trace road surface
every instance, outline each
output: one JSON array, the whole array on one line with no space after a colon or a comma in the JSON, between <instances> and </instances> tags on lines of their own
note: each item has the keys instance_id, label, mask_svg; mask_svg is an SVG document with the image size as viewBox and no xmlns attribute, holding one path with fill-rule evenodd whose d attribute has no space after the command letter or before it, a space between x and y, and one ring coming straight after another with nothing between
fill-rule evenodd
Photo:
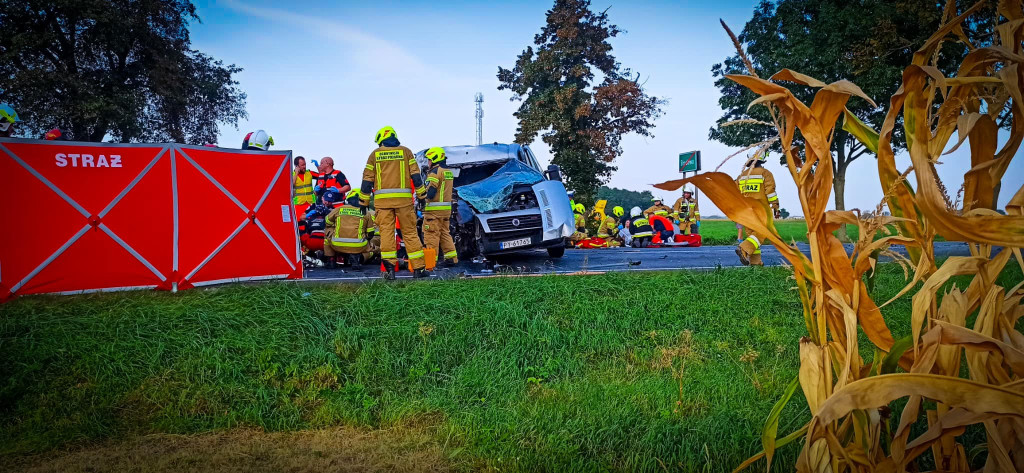
<instances>
[{"instance_id":1,"label":"road surface","mask_svg":"<svg viewBox=\"0 0 1024 473\"><path fill-rule=\"evenodd\" d=\"M733 246L704 246L697 248L668 248L646 249L616 248L583 250L569 249L562 258L551 258L543 251L534 251L498 258L491 262L461 262L453 268L439 268L433 272L432 279L460 277L484 277L499 274L529 275L540 274L562 274L584 272L676 270L682 269L701 270L741 266ZM379 265L366 265L359 269L335 269L311 268L306 270L305 281L342 281L351 282L366 281L380 277ZM953 242L936 242L935 247L936 258L970 255L966 244ZM785 261L773 246L765 245L762 256L765 265L781 265ZM402 271L397 275L401 279L411 278L409 271ZM807 244L797 243L800 250L806 253L808 248ZM903 251L902 247L892 246L896 251Z\"/></svg>"}]
</instances>

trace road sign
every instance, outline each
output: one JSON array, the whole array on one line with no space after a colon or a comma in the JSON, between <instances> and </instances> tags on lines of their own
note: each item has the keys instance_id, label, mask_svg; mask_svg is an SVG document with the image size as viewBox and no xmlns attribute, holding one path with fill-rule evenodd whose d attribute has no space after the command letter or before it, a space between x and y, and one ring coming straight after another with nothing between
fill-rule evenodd
<instances>
[{"instance_id":1,"label":"road sign","mask_svg":"<svg viewBox=\"0 0 1024 473\"><path fill-rule=\"evenodd\" d=\"M679 172L695 172L701 170L701 154L699 150L695 151L691 151L679 154Z\"/></svg>"}]
</instances>

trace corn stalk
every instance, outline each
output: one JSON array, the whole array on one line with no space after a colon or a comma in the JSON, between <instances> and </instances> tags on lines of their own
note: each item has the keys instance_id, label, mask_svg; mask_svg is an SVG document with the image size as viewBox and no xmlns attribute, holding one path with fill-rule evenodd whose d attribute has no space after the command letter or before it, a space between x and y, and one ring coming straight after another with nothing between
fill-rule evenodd
<instances>
[{"instance_id":1,"label":"corn stalk","mask_svg":"<svg viewBox=\"0 0 1024 473\"><path fill-rule=\"evenodd\" d=\"M1002 288L995 279L1013 260L1024 269L1024 186L1013 194L1003 214L997 213L994 190L1024 141L1024 11L1021 0L1000 0L997 35L992 46L971 46L956 75L947 79L934 65L944 40L968 42L960 25L986 3L981 1L959 14L954 0L946 5L943 25L920 49L904 72L902 86L890 100L888 115L879 133L860 121L844 107L849 99L872 101L853 83L843 80L828 84L791 70L780 71L768 80L758 77L746 60L750 74L727 76L760 96L751 105L769 107L808 226L809 250L806 254L781 240L766 204L742 196L730 175L714 172L655 185L669 191L692 181L731 219L766 237L792 266L808 334L800 340L799 383L813 416L805 426L782 438L776 437L781 410L796 389L789 390L769 416L762 434L764 451L738 467L738 471L765 457L770 467L775 448L802 438L803 446L795 469L802 472L887 472L920 471L919 460L929 452L937 471L971 472L969 458L958 438L969 425L981 424L987 437L984 471L1024 471L1024 335L1016 328L1024 312L1022 284ZM855 211L826 211L832 188L833 171L830 147L840 116L846 129L877 154L878 178L891 217L876 215L866 219ZM869 293L864 277L893 244L906 247L913 273L901 295L912 292L912 336L895 341L878 306ZM963 206L951 205L934 168L956 131L958 139L952 150L969 142L971 169L964 175ZM901 112L913 171L897 170L891 136ZM938 265L934 258L934 236L969 244L970 257L952 257ZM858 225L860 237L849 253L833 233L843 224ZM778 82L790 82L818 89L810 106L802 102ZM998 149L996 117L1008 107L1012 117L1008 140ZM890 402L907 397L900 419L891 418ZM953 276L966 276L968 285L940 292ZM866 334L871 346L859 347L858 330ZM803 141L802 149L793 143L798 131ZM869 363L861 353L875 353ZM742 48L729 30L742 58ZM911 439L911 431L925 432Z\"/></svg>"}]
</instances>

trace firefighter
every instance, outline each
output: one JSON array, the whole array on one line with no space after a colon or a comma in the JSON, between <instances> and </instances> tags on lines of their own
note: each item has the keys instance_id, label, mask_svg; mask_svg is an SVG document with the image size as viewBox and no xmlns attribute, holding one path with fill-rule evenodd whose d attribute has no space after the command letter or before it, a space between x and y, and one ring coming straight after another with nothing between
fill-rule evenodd
<instances>
[{"instance_id":1,"label":"firefighter","mask_svg":"<svg viewBox=\"0 0 1024 473\"><path fill-rule=\"evenodd\" d=\"M395 279L395 267L398 263L397 245L394 237L396 219L403 229L412 229L403 233L403 239L415 278L428 277L429 273L425 269L423 249L418 233L415 231L417 222L413 192L420 197L425 196L426 190L415 159L410 149L401 145L393 128L388 125L377 132L375 142L378 146L369 156L363 174L359 196L360 206L367 207L372 193L376 212L376 220L381 236L381 254L384 271L382 276L386 279Z\"/></svg>"},{"instance_id":2,"label":"firefighter","mask_svg":"<svg viewBox=\"0 0 1024 473\"><path fill-rule=\"evenodd\" d=\"M700 215L696 200L694 197L693 189L688 185L683 188L682 196L675 203L673 207L673 216L680 229L680 234L693 234L698 233L699 229Z\"/></svg>"},{"instance_id":3,"label":"firefighter","mask_svg":"<svg viewBox=\"0 0 1024 473\"><path fill-rule=\"evenodd\" d=\"M450 224L453 182L454 176L451 170L445 168L446 162L446 155L443 147L434 147L427 150L425 154L431 164L427 172L427 186L422 225L424 244L426 248L434 249L438 256L443 256L445 267L453 266L458 263L457 253L450 230Z\"/></svg>"},{"instance_id":4,"label":"firefighter","mask_svg":"<svg viewBox=\"0 0 1024 473\"><path fill-rule=\"evenodd\" d=\"M293 161L294 166L292 174L293 186L293 204L295 208L296 214L300 218L304 215L310 206L314 203L316 199L313 192L313 182L317 175L306 168L306 163L305 158L301 156L296 156Z\"/></svg>"},{"instance_id":5,"label":"firefighter","mask_svg":"<svg viewBox=\"0 0 1024 473\"><path fill-rule=\"evenodd\" d=\"M369 256L368 260L379 259L380 255L381 238L379 230L376 223L375 214L374 210L367 210L367 215L370 225L367 229L368 234L367 239L369 240L368 251Z\"/></svg>"},{"instance_id":6,"label":"firefighter","mask_svg":"<svg viewBox=\"0 0 1024 473\"><path fill-rule=\"evenodd\" d=\"M0 106L0 137L12 137L15 131L15 125L22 122L17 113L8 103L2 103Z\"/></svg>"},{"instance_id":7,"label":"firefighter","mask_svg":"<svg viewBox=\"0 0 1024 473\"><path fill-rule=\"evenodd\" d=\"M574 223L576 230L571 236L570 239L574 246L581 241L588 237L586 226L585 211L584 205L580 203L573 204L574 216Z\"/></svg>"},{"instance_id":8,"label":"firefighter","mask_svg":"<svg viewBox=\"0 0 1024 473\"><path fill-rule=\"evenodd\" d=\"M632 237L631 246L638 248L647 247L649 244L653 235L653 229L650 224L648 218L644 216L642 210L638 206L631 208L629 224L629 230Z\"/></svg>"},{"instance_id":9,"label":"firefighter","mask_svg":"<svg viewBox=\"0 0 1024 473\"><path fill-rule=\"evenodd\" d=\"M761 156L749 158L740 174L735 181L744 197L758 201L760 204L771 208L774 218L779 218L779 204L774 177L771 172L763 167L767 157L767 153ZM737 246L736 252L742 264L749 265L763 266L761 254L761 246L764 241L765 236L754 232L749 228L745 228L748 237Z\"/></svg>"},{"instance_id":10,"label":"firefighter","mask_svg":"<svg viewBox=\"0 0 1024 473\"><path fill-rule=\"evenodd\" d=\"M602 218L599 213L598 218L600 221L597 236L606 240L609 247L615 247L620 246L620 242L617 240L618 228L617 218L622 216L623 212L622 207L617 206L613 208L613 215L607 215Z\"/></svg>"},{"instance_id":11,"label":"firefighter","mask_svg":"<svg viewBox=\"0 0 1024 473\"><path fill-rule=\"evenodd\" d=\"M274 139L263 130L261 129L254 132L250 132L244 137L241 149L246 150L253 150L268 151L271 145L274 145Z\"/></svg>"},{"instance_id":12,"label":"firefighter","mask_svg":"<svg viewBox=\"0 0 1024 473\"><path fill-rule=\"evenodd\" d=\"M368 250L369 242L367 236L367 230L372 224L367 216L365 207L360 206L359 195L353 195L347 202L343 200L343 205L333 208L326 218L327 225L324 246L324 253L327 260L327 267L331 269L335 268L339 262L339 255L342 266L358 266L371 257ZM328 190L325 194L332 194L334 190Z\"/></svg>"},{"instance_id":13,"label":"firefighter","mask_svg":"<svg viewBox=\"0 0 1024 473\"><path fill-rule=\"evenodd\" d=\"M651 215L656 215L668 218L671 209L663 204L663 200L659 197L655 197L651 200L653 201L653 205L647 209L643 211L644 216L650 217Z\"/></svg>"}]
</instances>

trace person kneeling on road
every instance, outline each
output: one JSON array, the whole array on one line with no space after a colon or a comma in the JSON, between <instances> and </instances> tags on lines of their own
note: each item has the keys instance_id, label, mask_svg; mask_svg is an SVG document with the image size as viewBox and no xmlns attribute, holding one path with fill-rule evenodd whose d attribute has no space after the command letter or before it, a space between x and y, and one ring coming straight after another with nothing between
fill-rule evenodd
<instances>
[{"instance_id":1,"label":"person kneeling on road","mask_svg":"<svg viewBox=\"0 0 1024 473\"><path fill-rule=\"evenodd\" d=\"M321 196L318 202L308 208L299 223L300 237L304 255L314 259L319 259L326 264L326 260L323 256L324 252L324 243L326 228L326 218L333 208L333 203L340 197L337 193L332 191Z\"/></svg>"},{"instance_id":2,"label":"person kneeling on road","mask_svg":"<svg viewBox=\"0 0 1024 473\"><path fill-rule=\"evenodd\" d=\"M608 247L616 247L621 245L615 238L618 233L618 229L617 216L596 214L596 219L600 222L598 228L597 237L605 240ZM614 207L613 212L618 211L621 216L622 208L620 207Z\"/></svg>"},{"instance_id":3,"label":"person kneeling on road","mask_svg":"<svg viewBox=\"0 0 1024 473\"><path fill-rule=\"evenodd\" d=\"M381 236L381 254L384 271L382 275L385 279L391 280L395 278L395 272L398 262L398 250L395 235L396 220L403 229L413 229L403 233L403 241L413 270L413 278L429 277L429 273L425 269L424 255L420 238L415 230L417 223L413 193L422 198L426 192L421 174L413 154L410 149L401 145L393 128L388 126L378 130L375 139L378 147L369 155L362 179L359 196L359 206L368 207L371 194L373 195L376 212L376 219Z\"/></svg>"},{"instance_id":4,"label":"person kneeling on road","mask_svg":"<svg viewBox=\"0 0 1024 473\"><path fill-rule=\"evenodd\" d=\"M576 230L570 237L570 242L575 246L581 241L588 237L586 227L585 208L583 204L579 203L573 204L574 216L574 223Z\"/></svg>"},{"instance_id":5,"label":"person kneeling on road","mask_svg":"<svg viewBox=\"0 0 1024 473\"><path fill-rule=\"evenodd\" d=\"M673 224L667 217L655 214L650 214L647 218L653 230L653 234L651 242L657 244L674 241L673 235L675 233Z\"/></svg>"},{"instance_id":6,"label":"person kneeling on road","mask_svg":"<svg viewBox=\"0 0 1024 473\"><path fill-rule=\"evenodd\" d=\"M326 218L327 224L326 234L330 237L324 242L324 253L327 260L326 266L331 269L335 268L340 261L343 266L356 266L360 265L371 256L368 248L367 229L373 226L364 208L359 205L359 195L353 195L348 201L330 211ZM334 192L328 190L325 195Z\"/></svg>"},{"instance_id":7,"label":"person kneeling on road","mask_svg":"<svg viewBox=\"0 0 1024 473\"><path fill-rule=\"evenodd\" d=\"M434 250L438 256L443 256L445 266L450 267L458 263L457 253L450 229L452 193L454 174L450 170L445 168L446 162L446 155L443 147L434 147L427 150L425 156L432 162L427 174L427 188L423 213L423 222L422 226L424 246Z\"/></svg>"},{"instance_id":8,"label":"person kneeling on road","mask_svg":"<svg viewBox=\"0 0 1024 473\"><path fill-rule=\"evenodd\" d=\"M630 213L629 228L632 237L631 246L638 248L647 247L650 243L653 234L653 230L649 221L644 215L640 207L637 206L632 208Z\"/></svg>"}]
</instances>

